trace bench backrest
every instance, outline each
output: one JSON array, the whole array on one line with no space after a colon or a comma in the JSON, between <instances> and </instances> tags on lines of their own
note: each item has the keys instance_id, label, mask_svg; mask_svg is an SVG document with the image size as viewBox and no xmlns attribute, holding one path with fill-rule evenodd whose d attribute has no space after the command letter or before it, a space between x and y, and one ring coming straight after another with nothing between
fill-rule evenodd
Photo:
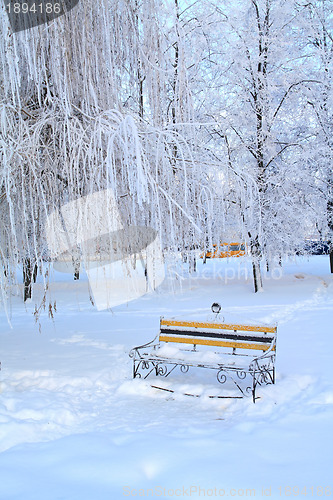
<instances>
[{"instance_id":1,"label":"bench backrest","mask_svg":"<svg viewBox=\"0 0 333 500\"><path fill-rule=\"evenodd\" d=\"M264 326L235 324L169 320L161 317L159 340L161 342L172 342L184 344L213 346L231 348L235 354L237 349L255 350L265 352L270 349L275 350L275 346L277 326Z\"/></svg>"}]
</instances>

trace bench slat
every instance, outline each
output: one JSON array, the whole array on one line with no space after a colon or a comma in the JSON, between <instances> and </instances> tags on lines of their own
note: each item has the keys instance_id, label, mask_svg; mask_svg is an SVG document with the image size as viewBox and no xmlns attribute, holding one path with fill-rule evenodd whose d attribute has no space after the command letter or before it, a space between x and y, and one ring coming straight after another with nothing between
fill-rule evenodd
<instances>
[{"instance_id":1,"label":"bench slat","mask_svg":"<svg viewBox=\"0 0 333 500\"><path fill-rule=\"evenodd\" d=\"M230 342L226 341L209 339L201 338L179 337L175 337L164 335L160 335L159 340L162 341L167 342L182 343L196 345L206 345L226 347L240 349L250 349L255 350L266 351L271 347L263 344L254 343L238 342ZM272 349L275 350L275 345Z\"/></svg>"},{"instance_id":2,"label":"bench slat","mask_svg":"<svg viewBox=\"0 0 333 500\"><path fill-rule=\"evenodd\" d=\"M161 326L177 326L184 327L205 328L225 330L241 331L245 331L269 333L277 333L277 327L268 326L246 325L235 324L217 323L196 322L182 321L171 320L161 319Z\"/></svg>"},{"instance_id":3,"label":"bench slat","mask_svg":"<svg viewBox=\"0 0 333 500\"><path fill-rule=\"evenodd\" d=\"M267 343L271 343L275 336L265 336L241 334L233 333L218 333L206 331L184 330L177 330L170 328L161 328L160 334L173 335L180 335L196 337L196 336L214 338L219 339L236 340L241 341L241 340Z\"/></svg>"}]
</instances>

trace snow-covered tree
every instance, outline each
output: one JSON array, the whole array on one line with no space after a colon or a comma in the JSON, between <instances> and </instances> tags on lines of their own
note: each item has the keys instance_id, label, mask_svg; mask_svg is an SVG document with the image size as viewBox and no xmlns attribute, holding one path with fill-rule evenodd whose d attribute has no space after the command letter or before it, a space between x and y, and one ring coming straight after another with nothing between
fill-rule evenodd
<instances>
[{"instance_id":1,"label":"snow-covered tree","mask_svg":"<svg viewBox=\"0 0 333 500\"><path fill-rule=\"evenodd\" d=\"M306 119L307 115L305 90L307 86L318 83L304 71L303 66L307 58L307 46L299 27L298 10L293 2L282 0L241 0L234 2L220 2L216 5L215 32L210 32L210 73L215 73L215 102L210 101L210 109L206 108L207 117L213 117L220 126L214 133L227 148L229 165L238 180L238 187L234 191L234 202L239 208L239 224L242 229L252 256L255 290L261 288L260 262L264 257L267 261L295 251L295 247L303 240L306 232L306 224L311 212L304 200L311 177L311 170L304 156L304 149L312 133Z\"/></svg>"},{"instance_id":2,"label":"snow-covered tree","mask_svg":"<svg viewBox=\"0 0 333 500\"><path fill-rule=\"evenodd\" d=\"M200 201L202 192L209 184L206 174L195 157L196 151L193 147L193 130L190 125L191 105L182 50L183 38L177 25L177 4L171 4L172 10L161 9L154 1L120 1L97 0L84 2L65 15L48 24L14 34L10 30L6 16L2 10L1 27L2 31L0 53L2 70L0 83L2 88L1 113L1 200L2 225L1 252L2 265L1 284L4 292L10 275L6 268L14 269L21 262L24 267L26 299L31 295L31 282L48 251L45 236L45 226L48 216L65 204L99 190L110 188L116 197L123 222L128 225L145 225L154 227L159 233L165 249L178 249L199 239L200 225L206 218L206 208ZM78 257L73 249L73 261Z\"/></svg>"},{"instance_id":3,"label":"snow-covered tree","mask_svg":"<svg viewBox=\"0 0 333 500\"><path fill-rule=\"evenodd\" d=\"M309 156L315 174L314 178L317 185L318 196L313 204L313 208L316 213L316 225L321 238L328 238L330 246L330 267L333 274L333 138L333 40L333 2L329 0L317 0L309 3L305 2L299 6L303 15L303 29L306 37L309 61L309 70L320 83L314 86L309 85L307 91L309 110L312 116L314 133Z\"/></svg>"},{"instance_id":4,"label":"snow-covered tree","mask_svg":"<svg viewBox=\"0 0 333 500\"><path fill-rule=\"evenodd\" d=\"M3 8L1 12L0 189L1 226L0 231L0 281L4 299L13 271L19 263L24 266L25 298L31 296L31 284L49 251L45 235L45 226L49 216L64 205L96 192L111 188L124 224L153 227L159 234L164 250L187 251L197 247L210 248L231 233L237 234L246 241L252 257L256 292L261 286L260 263L293 252L313 221L323 227L331 224L332 205L329 197L324 224L313 206L332 192L331 167L324 169L318 165L331 165L331 85L330 64L332 52L331 33L328 27L327 0L307 3L285 0L237 0L233 2L209 0L169 0L162 3L155 0L86 0L66 14L45 25L13 34ZM71 248L74 268L78 274L79 249ZM112 213L105 214L112 230Z\"/></svg>"}]
</instances>

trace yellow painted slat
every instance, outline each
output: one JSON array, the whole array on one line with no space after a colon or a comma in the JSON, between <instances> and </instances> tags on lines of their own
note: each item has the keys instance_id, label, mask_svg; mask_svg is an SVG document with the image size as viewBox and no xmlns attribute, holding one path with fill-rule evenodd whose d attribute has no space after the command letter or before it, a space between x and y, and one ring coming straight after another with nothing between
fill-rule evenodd
<instances>
[{"instance_id":1,"label":"yellow painted slat","mask_svg":"<svg viewBox=\"0 0 333 500\"><path fill-rule=\"evenodd\" d=\"M180 321L161 319L161 326L178 326L182 327L203 328L217 329L226 330L233 330L244 331L259 332L276 333L277 329L276 327L257 326L253 325L230 324L222 323L220 324L214 323L198 322Z\"/></svg>"},{"instance_id":2,"label":"yellow painted slat","mask_svg":"<svg viewBox=\"0 0 333 500\"><path fill-rule=\"evenodd\" d=\"M234 342L230 341L218 340L199 338L187 337L189 338L181 337L173 337L165 335L160 335L159 340L166 342L183 343L195 345L206 345L226 347L232 348L245 349L251 349L256 350L267 351L270 347L270 345L259 344L257 343ZM275 345L273 349L275 351Z\"/></svg>"}]
</instances>

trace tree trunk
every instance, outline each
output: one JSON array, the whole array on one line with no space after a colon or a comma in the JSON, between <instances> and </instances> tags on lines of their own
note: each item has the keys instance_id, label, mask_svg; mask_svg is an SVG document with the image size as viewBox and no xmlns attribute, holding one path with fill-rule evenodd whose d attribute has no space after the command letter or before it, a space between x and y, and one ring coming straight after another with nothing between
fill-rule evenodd
<instances>
[{"instance_id":1,"label":"tree trunk","mask_svg":"<svg viewBox=\"0 0 333 500\"><path fill-rule=\"evenodd\" d=\"M250 251L252 259L253 278L254 282L254 289L255 293L256 293L263 288L261 272L260 266L260 262L262 255L258 235L254 239L249 231L248 235L250 239Z\"/></svg>"},{"instance_id":2,"label":"tree trunk","mask_svg":"<svg viewBox=\"0 0 333 500\"><path fill-rule=\"evenodd\" d=\"M24 294L24 302L32 297L32 282L36 282L37 274L37 265L34 261L33 264L30 258L26 258L23 262L23 272Z\"/></svg>"},{"instance_id":3,"label":"tree trunk","mask_svg":"<svg viewBox=\"0 0 333 500\"><path fill-rule=\"evenodd\" d=\"M74 280L79 280L80 274L80 261L75 261L74 272Z\"/></svg>"},{"instance_id":4,"label":"tree trunk","mask_svg":"<svg viewBox=\"0 0 333 500\"><path fill-rule=\"evenodd\" d=\"M329 248L330 268L330 272L333 273L333 243L332 239L333 231L333 183L332 179L329 179L329 195L328 193L329 198L327 202L327 220L329 231L329 236L328 240Z\"/></svg>"},{"instance_id":5,"label":"tree trunk","mask_svg":"<svg viewBox=\"0 0 333 500\"><path fill-rule=\"evenodd\" d=\"M33 283L36 283L38 272L38 267L36 263L35 263L33 267L33 273L32 278L33 276Z\"/></svg>"},{"instance_id":6,"label":"tree trunk","mask_svg":"<svg viewBox=\"0 0 333 500\"><path fill-rule=\"evenodd\" d=\"M196 271L196 257L190 253L189 258L189 273L195 273Z\"/></svg>"},{"instance_id":7,"label":"tree trunk","mask_svg":"<svg viewBox=\"0 0 333 500\"><path fill-rule=\"evenodd\" d=\"M255 293L256 293L263 288L262 281L261 271L259 262L256 260L252 260L253 274L254 285L254 289Z\"/></svg>"},{"instance_id":8,"label":"tree trunk","mask_svg":"<svg viewBox=\"0 0 333 500\"><path fill-rule=\"evenodd\" d=\"M172 117L172 122L175 126L177 122L177 114L176 105L179 98L177 95L177 87L179 60L178 27L179 17L179 9L178 0L174 0L175 7L176 11L176 16L177 22L176 27L177 39L174 44L174 71L172 87L173 93L173 99L171 111ZM173 173L176 174L176 167L178 152L178 147L176 142L175 142L172 149L172 157Z\"/></svg>"}]
</instances>

